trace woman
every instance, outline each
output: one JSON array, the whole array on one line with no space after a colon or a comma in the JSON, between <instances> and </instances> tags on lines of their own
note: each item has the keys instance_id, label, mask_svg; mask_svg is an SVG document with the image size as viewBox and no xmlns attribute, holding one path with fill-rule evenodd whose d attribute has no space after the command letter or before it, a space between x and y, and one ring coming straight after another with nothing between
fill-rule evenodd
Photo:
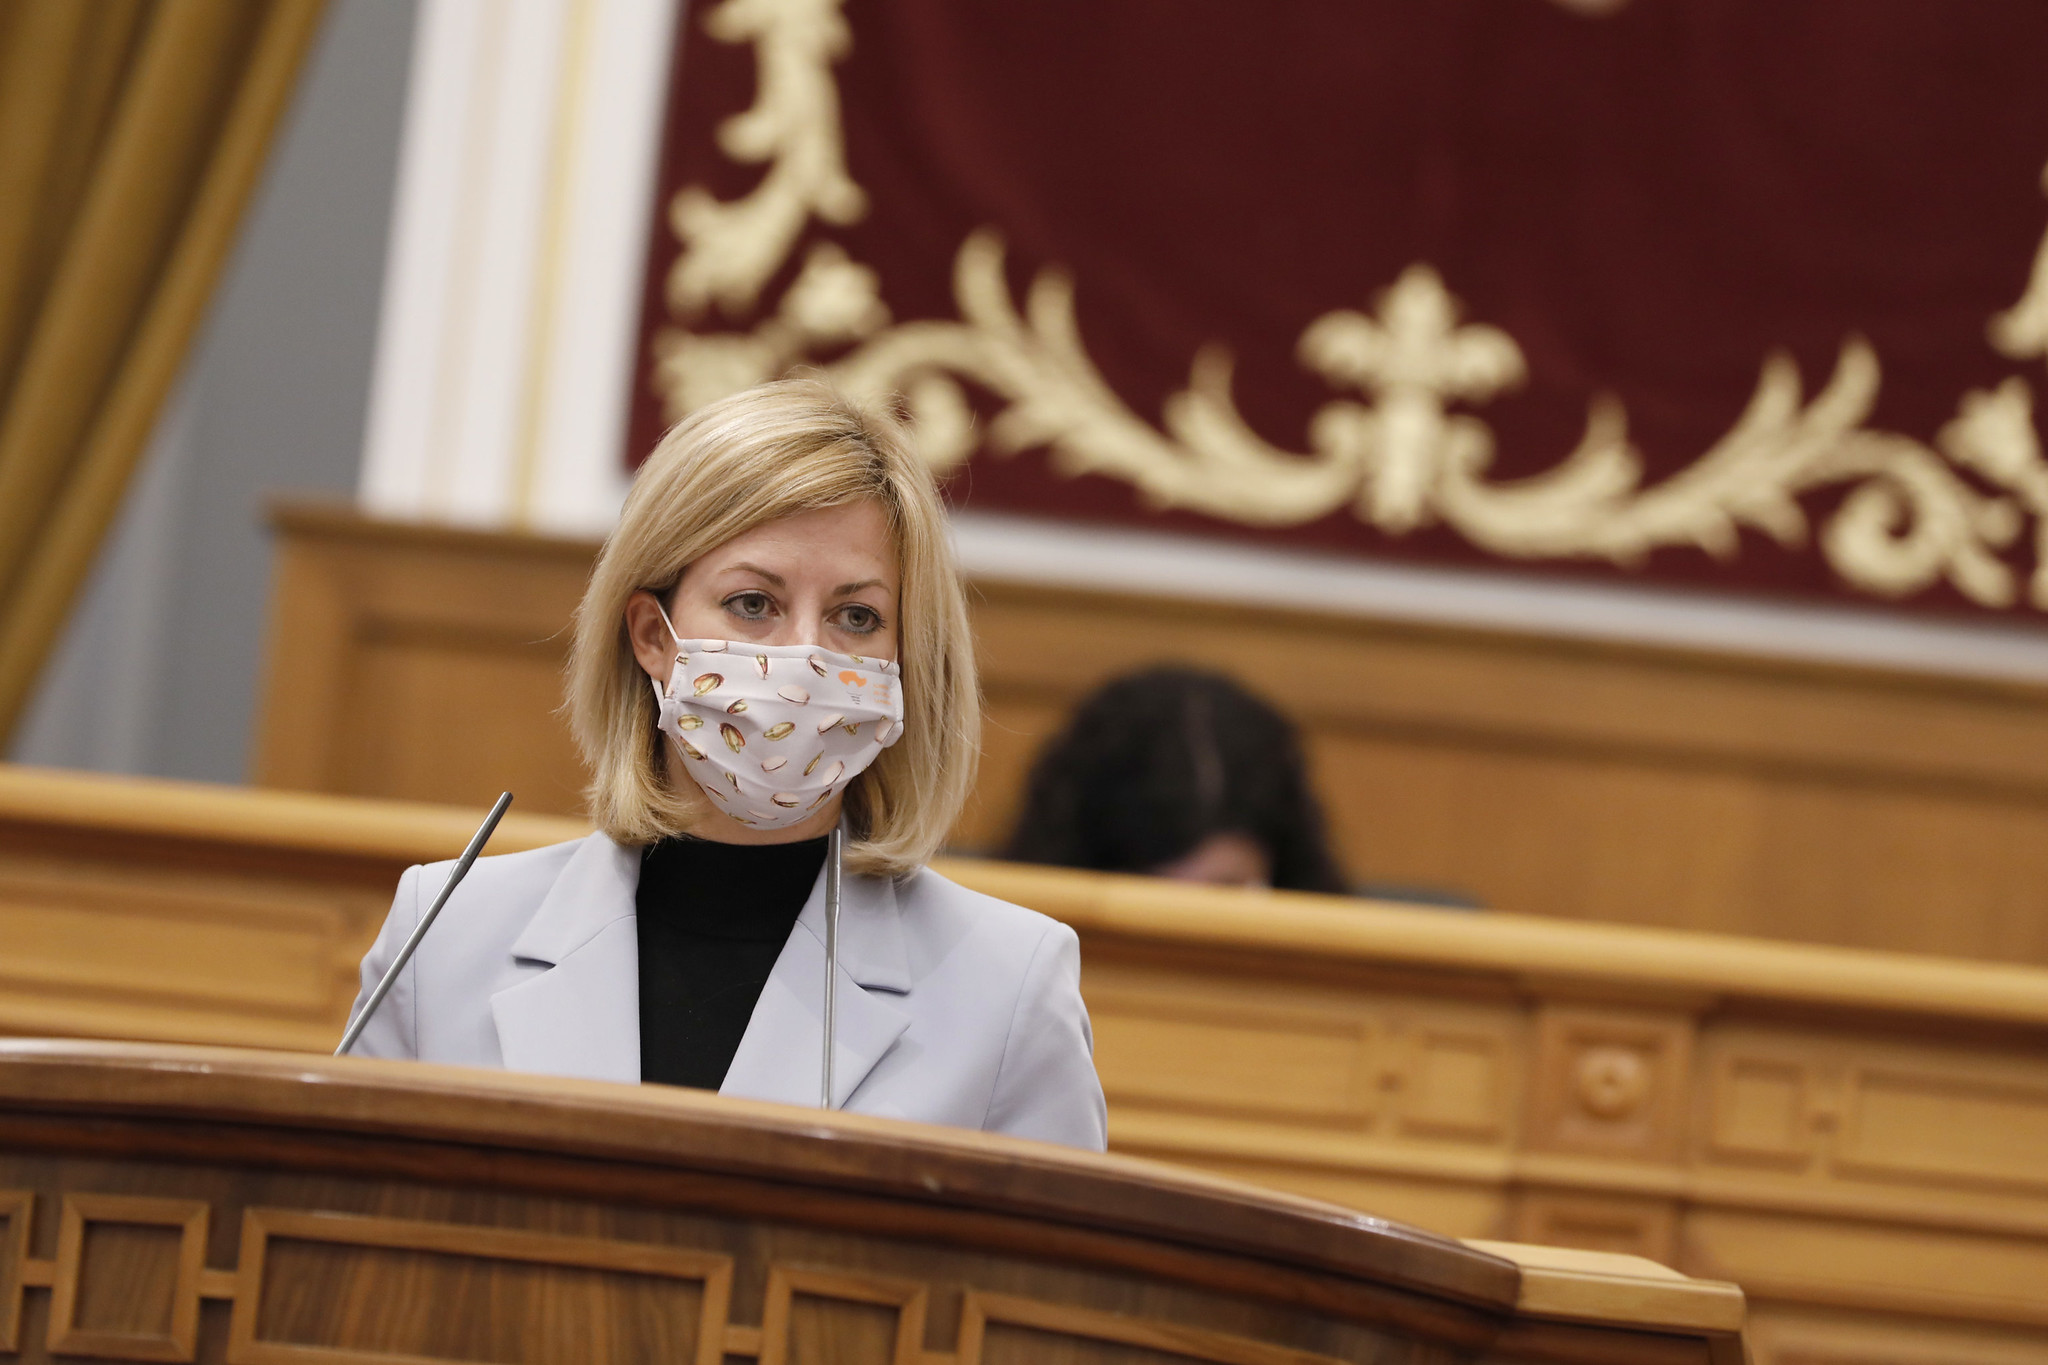
<instances>
[{"instance_id":1,"label":"woman","mask_svg":"<svg viewBox=\"0 0 2048 1365\"><path fill-rule=\"evenodd\" d=\"M1063 732L1047 743L1034 766L1021 815L1005 856L1018 861L1137 873L1218 884L1339 893L1348 888L1325 842L1322 820L1293 725L1269 705L1226 677L1165 665L1114 680L1083 700Z\"/></svg>"},{"instance_id":2,"label":"woman","mask_svg":"<svg viewBox=\"0 0 2048 1365\"><path fill-rule=\"evenodd\" d=\"M595 833L580 841L478 861L363 1034L355 1052L615 1080L678 1083L759 1099L818 1105L825 1031L827 834L846 837L835 972L831 1105L849 1110L996 1131L1102 1149L1106 1124L1071 930L1043 916L961 888L923 867L961 808L978 748L979 701L964 603L933 482L896 425L810 380L762 386L702 409L669 432L640 472L578 608L566 707L589 769ZM361 976L367 994L446 878L442 865L409 870Z\"/></svg>"}]
</instances>

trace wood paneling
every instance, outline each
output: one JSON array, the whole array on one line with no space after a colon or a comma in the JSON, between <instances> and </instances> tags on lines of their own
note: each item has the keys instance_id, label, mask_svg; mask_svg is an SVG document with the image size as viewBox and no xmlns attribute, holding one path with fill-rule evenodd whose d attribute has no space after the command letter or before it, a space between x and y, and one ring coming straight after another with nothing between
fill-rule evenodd
<instances>
[{"instance_id":1,"label":"wood paneling","mask_svg":"<svg viewBox=\"0 0 2048 1365\"><path fill-rule=\"evenodd\" d=\"M956 859L940 870L971 887L1054 915L1078 930L1113 1148L1332 1201L1457 1237L1558 1243L1641 1257L1753 1287L1761 1336L1757 1365L1845 1365L1863 1357L1810 1351L1892 1326L1915 1342L1960 1342L1955 1359L1975 1365L2018 1341L2048 1358L2048 1322L2030 1285L2048 1263L2048 970L1495 913L1453 914L1340 898L1240 891ZM156 913L164 962L220 956L250 978L307 983L287 970L313 936L340 976L374 931L382 898L404 864L456 852L476 811L0 769L0 849L33 849L72 896L32 976L0 959L0 1029L59 1015L78 1033L330 1047L349 999L339 985L294 1004L254 993L138 1007L136 964L109 931ZM253 883L314 903L348 892L367 908L279 934L253 913L209 927L172 905L105 892L177 875L191 897L232 903ZM828 1318L894 1340L897 1302L794 1295L791 1332ZM496 851L580 834L577 822L530 816L501 826ZM176 1074L124 1081L139 1105L175 1096ZM990 1328L989 1359L1029 1348L1033 1328ZM403 1069L424 1098L448 1083L430 1068ZM1103 1216L1101 1190L1075 1188L1071 1206ZM19 1226L0 1226L0 1275ZM972 1173L923 1171L952 1191ZM935 1298L928 1332L952 1339ZM601 1276L575 1292L613 1293Z\"/></svg>"},{"instance_id":2,"label":"wood paneling","mask_svg":"<svg viewBox=\"0 0 2048 1365\"><path fill-rule=\"evenodd\" d=\"M233 1301L249 1307L235 1314L229 1336L231 1357L248 1365L319 1365L343 1351L371 1358L523 1360L599 1359L715 1365L723 1358L733 1267L731 1258L692 1250L497 1228L256 1207L244 1211ZM444 1313L440 1307L481 1293L490 1299L489 1314Z\"/></svg>"},{"instance_id":3,"label":"wood paneling","mask_svg":"<svg viewBox=\"0 0 2048 1365\"><path fill-rule=\"evenodd\" d=\"M200 1281L208 1235L210 1207L192 1199L80 1193L63 1198L48 1335L52 1353L150 1361L188 1361L194 1358L200 1307Z\"/></svg>"},{"instance_id":4,"label":"wood paneling","mask_svg":"<svg viewBox=\"0 0 2048 1365\"><path fill-rule=\"evenodd\" d=\"M2048 964L2048 690L1354 620L982 583L976 609L991 731L980 790L959 835L966 846L995 842L1011 822L1029 758L1081 694L1101 680L1157 660L1191 661L1235 675L1288 708L1301 723L1337 841L1354 877L1459 890L1513 911Z\"/></svg>"},{"instance_id":5,"label":"wood paneling","mask_svg":"<svg viewBox=\"0 0 2048 1365\"><path fill-rule=\"evenodd\" d=\"M757 1361L765 1365L978 1365L996 1361L1211 1362L1215 1365L1431 1365L1479 1359L1615 1365L1735 1365L1745 1314L1740 1291L1622 1258L1516 1246L1472 1247L1328 1207L1161 1166L1003 1138L685 1092L423 1066L222 1050L0 1043L0 1180L28 1194L12 1203L29 1228L59 1209L64 1228L55 1261L25 1257L0 1284L0 1300L39 1307L56 1284L47 1329L18 1343L24 1362L84 1352L116 1360L224 1359L249 1365L346 1362ZM144 1256L97 1257L75 1229L101 1222L170 1228L169 1242ZM72 1322L83 1297L65 1287L101 1277L98 1313L135 1329L83 1334Z\"/></svg>"},{"instance_id":6,"label":"wood paneling","mask_svg":"<svg viewBox=\"0 0 2048 1365\"><path fill-rule=\"evenodd\" d=\"M567 731L558 714L568 629L594 550L588 544L477 532L423 534L338 513L282 519L257 767L259 782L304 790L448 802L470 802L480 782L515 791L526 812L572 813L579 809L584 779Z\"/></svg>"},{"instance_id":7,"label":"wood paneling","mask_svg":"<svg viewBox=\"0 0 2048 1365\"><path fill-rule=\"evenodd\" d=\"M0 765L0 1032L140 1037L331 1050L355 992L360 957L388 910L396 880L406 865L458 856L485 810L116 779ZM503 852L559 841L583 830L578 822L514 812L501 822L490 851Z\"/></svg>"},{"instance_id":8,"label":"wood paneling","mask_svg":"<svg viewBox=\"0 0 2048 1365\"><path fill-rule=\"evenodd\" d=\"M1451 915L1283 894L1263 895L1005 865L960 863L947 870L980 889L1051 912L1079 929L1099 1067L1111 1103L1111 1144L1349 1203L1466 1237L1502 1236L1637 1255L1746 1286L1759 1328L1789 1323L1782 1347L1761 1334L1758 1362L1798 1365L1816 1343L1865 1339L1875 1325L1905 1328L1929 1341L1977 1340L1957 1324L1996 1326L1983 1340L2029 1340L2048 1357L2039 1289L2048 1268L2048 972L1648 929L1565 923L1498 914ZM1258 1050L1271 1056L1270 1086L1255 1081Z\"/></svg>"},{"instance_id":9,"label":"wood paneling","mask_svg":"<svg viewBox=\"0 0 2048 1365\"><path fill-rule=\"evenodd\" d=\"M1169 659L1220 669L1271 695L1300 720L1343 860L1358 879L1457 890L1515 912L2048 964L2048 689L1315 615L1312 603L1282 602L1267 610L981 582L973 605L988 705L983 776L955 837L963 851L996 847L1011 824L1030 757L1087 689L1126 670ZM270 671L255 780L270 786L395 798L483 803L509 785L527 810L575 813L582 779L557 710L568 623L594 548L586 543L376 523L344 509L281 508Z\"/></svg>"}]
</instances>

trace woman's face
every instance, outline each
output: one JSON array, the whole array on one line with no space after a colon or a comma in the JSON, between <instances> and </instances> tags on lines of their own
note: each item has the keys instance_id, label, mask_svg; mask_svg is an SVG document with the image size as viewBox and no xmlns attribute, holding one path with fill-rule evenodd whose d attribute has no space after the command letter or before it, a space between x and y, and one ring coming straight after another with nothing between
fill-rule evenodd
<instances>
[{"instance_id":1,"label":"woman's face","mask_svg":"<svg viewBox=\"0 0 2048 1365\"><path fill-rule=\"evenodd\" d=\"M886 512L878 502L866 500L833 508L796 514L761 525L712 550L687 567L669 605L669 616L678 637L774 645L816 645L842 653L885 659L897 658L898 569ZM653 594L641 592L628 604L627 619L639 662L658 681L666 682L675 648L661 622Z\"/></svg>"},{"instance_id":2,"label":"woman's face","mask_svg":"<svg viewBox=\"0 0 2048 1365\"><path fill-rule=\"evenodd\" d=\"M760 525L705 554L687 567L667 609L677 637L773 645L809 645L880 660L898 658L899 575L896 550L884 507L872 499L832 508L796 514ZM624 615L636 659L649 676L666 684L676 653L655 594L641 590L630 597ZM822 835L837 822L840 802L836 798L805 824L776 831L755 830L737 824L721 811L709 810L691 833L729 843L778 842ZM689 781L672 749L669 754L672 780Z\"/></svg>"}]
</instances>

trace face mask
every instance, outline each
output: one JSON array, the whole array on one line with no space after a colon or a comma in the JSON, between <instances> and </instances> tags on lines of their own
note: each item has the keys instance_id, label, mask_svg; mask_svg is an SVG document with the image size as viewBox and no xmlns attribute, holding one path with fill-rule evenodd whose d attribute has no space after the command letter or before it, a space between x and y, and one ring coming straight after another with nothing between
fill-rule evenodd
<instances>
[{"instance_id":1,"label":"face mask","mask_svg":"<svg viewBox=\"0 0 2048 1365\"><path fill-rule=\"evenodd\" d=\"M658 727L677 745L689 773L715 804L744 826L784 828L809 819L901 735L903 711L898 663L836 653L813 646L760 646L720 640L681 640L670 626L678 650L667 685L654 684L660 707Z\"/></svg>"}]
</instances>

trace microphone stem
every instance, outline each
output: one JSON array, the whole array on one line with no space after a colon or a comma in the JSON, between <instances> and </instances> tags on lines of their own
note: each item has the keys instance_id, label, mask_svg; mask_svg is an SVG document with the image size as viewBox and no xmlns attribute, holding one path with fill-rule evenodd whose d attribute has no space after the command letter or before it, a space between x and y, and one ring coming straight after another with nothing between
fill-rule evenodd
<instances>
[{"instance_id":1,"label":"microphone stem","mask_svg":"<svg viewBox=\"0 0 2048 1365\"><path fill-rule=\"evenodd\" d=\"M823 1052L821 1072L821 1109L833 1108L833 1058L836 1028L836 998L837 942L841 892L843 829L836 825L829 834L825 871L825 975L823 1005Z\"/></svg>"},{"instance_id":2,"label":"microphone stem","mask_svg":"<svg viewBox=\"0 0 2048 1365\"><path fill-rule=\"evenodd\" d=\"M334 1055L338 1057L348 1054L377 1008L386 996L456 887L466 875L514 798L508 790L502 793L460 857L436 899L403 944L397 956L348 1027Z\"/></svg>"}]
</instances>

